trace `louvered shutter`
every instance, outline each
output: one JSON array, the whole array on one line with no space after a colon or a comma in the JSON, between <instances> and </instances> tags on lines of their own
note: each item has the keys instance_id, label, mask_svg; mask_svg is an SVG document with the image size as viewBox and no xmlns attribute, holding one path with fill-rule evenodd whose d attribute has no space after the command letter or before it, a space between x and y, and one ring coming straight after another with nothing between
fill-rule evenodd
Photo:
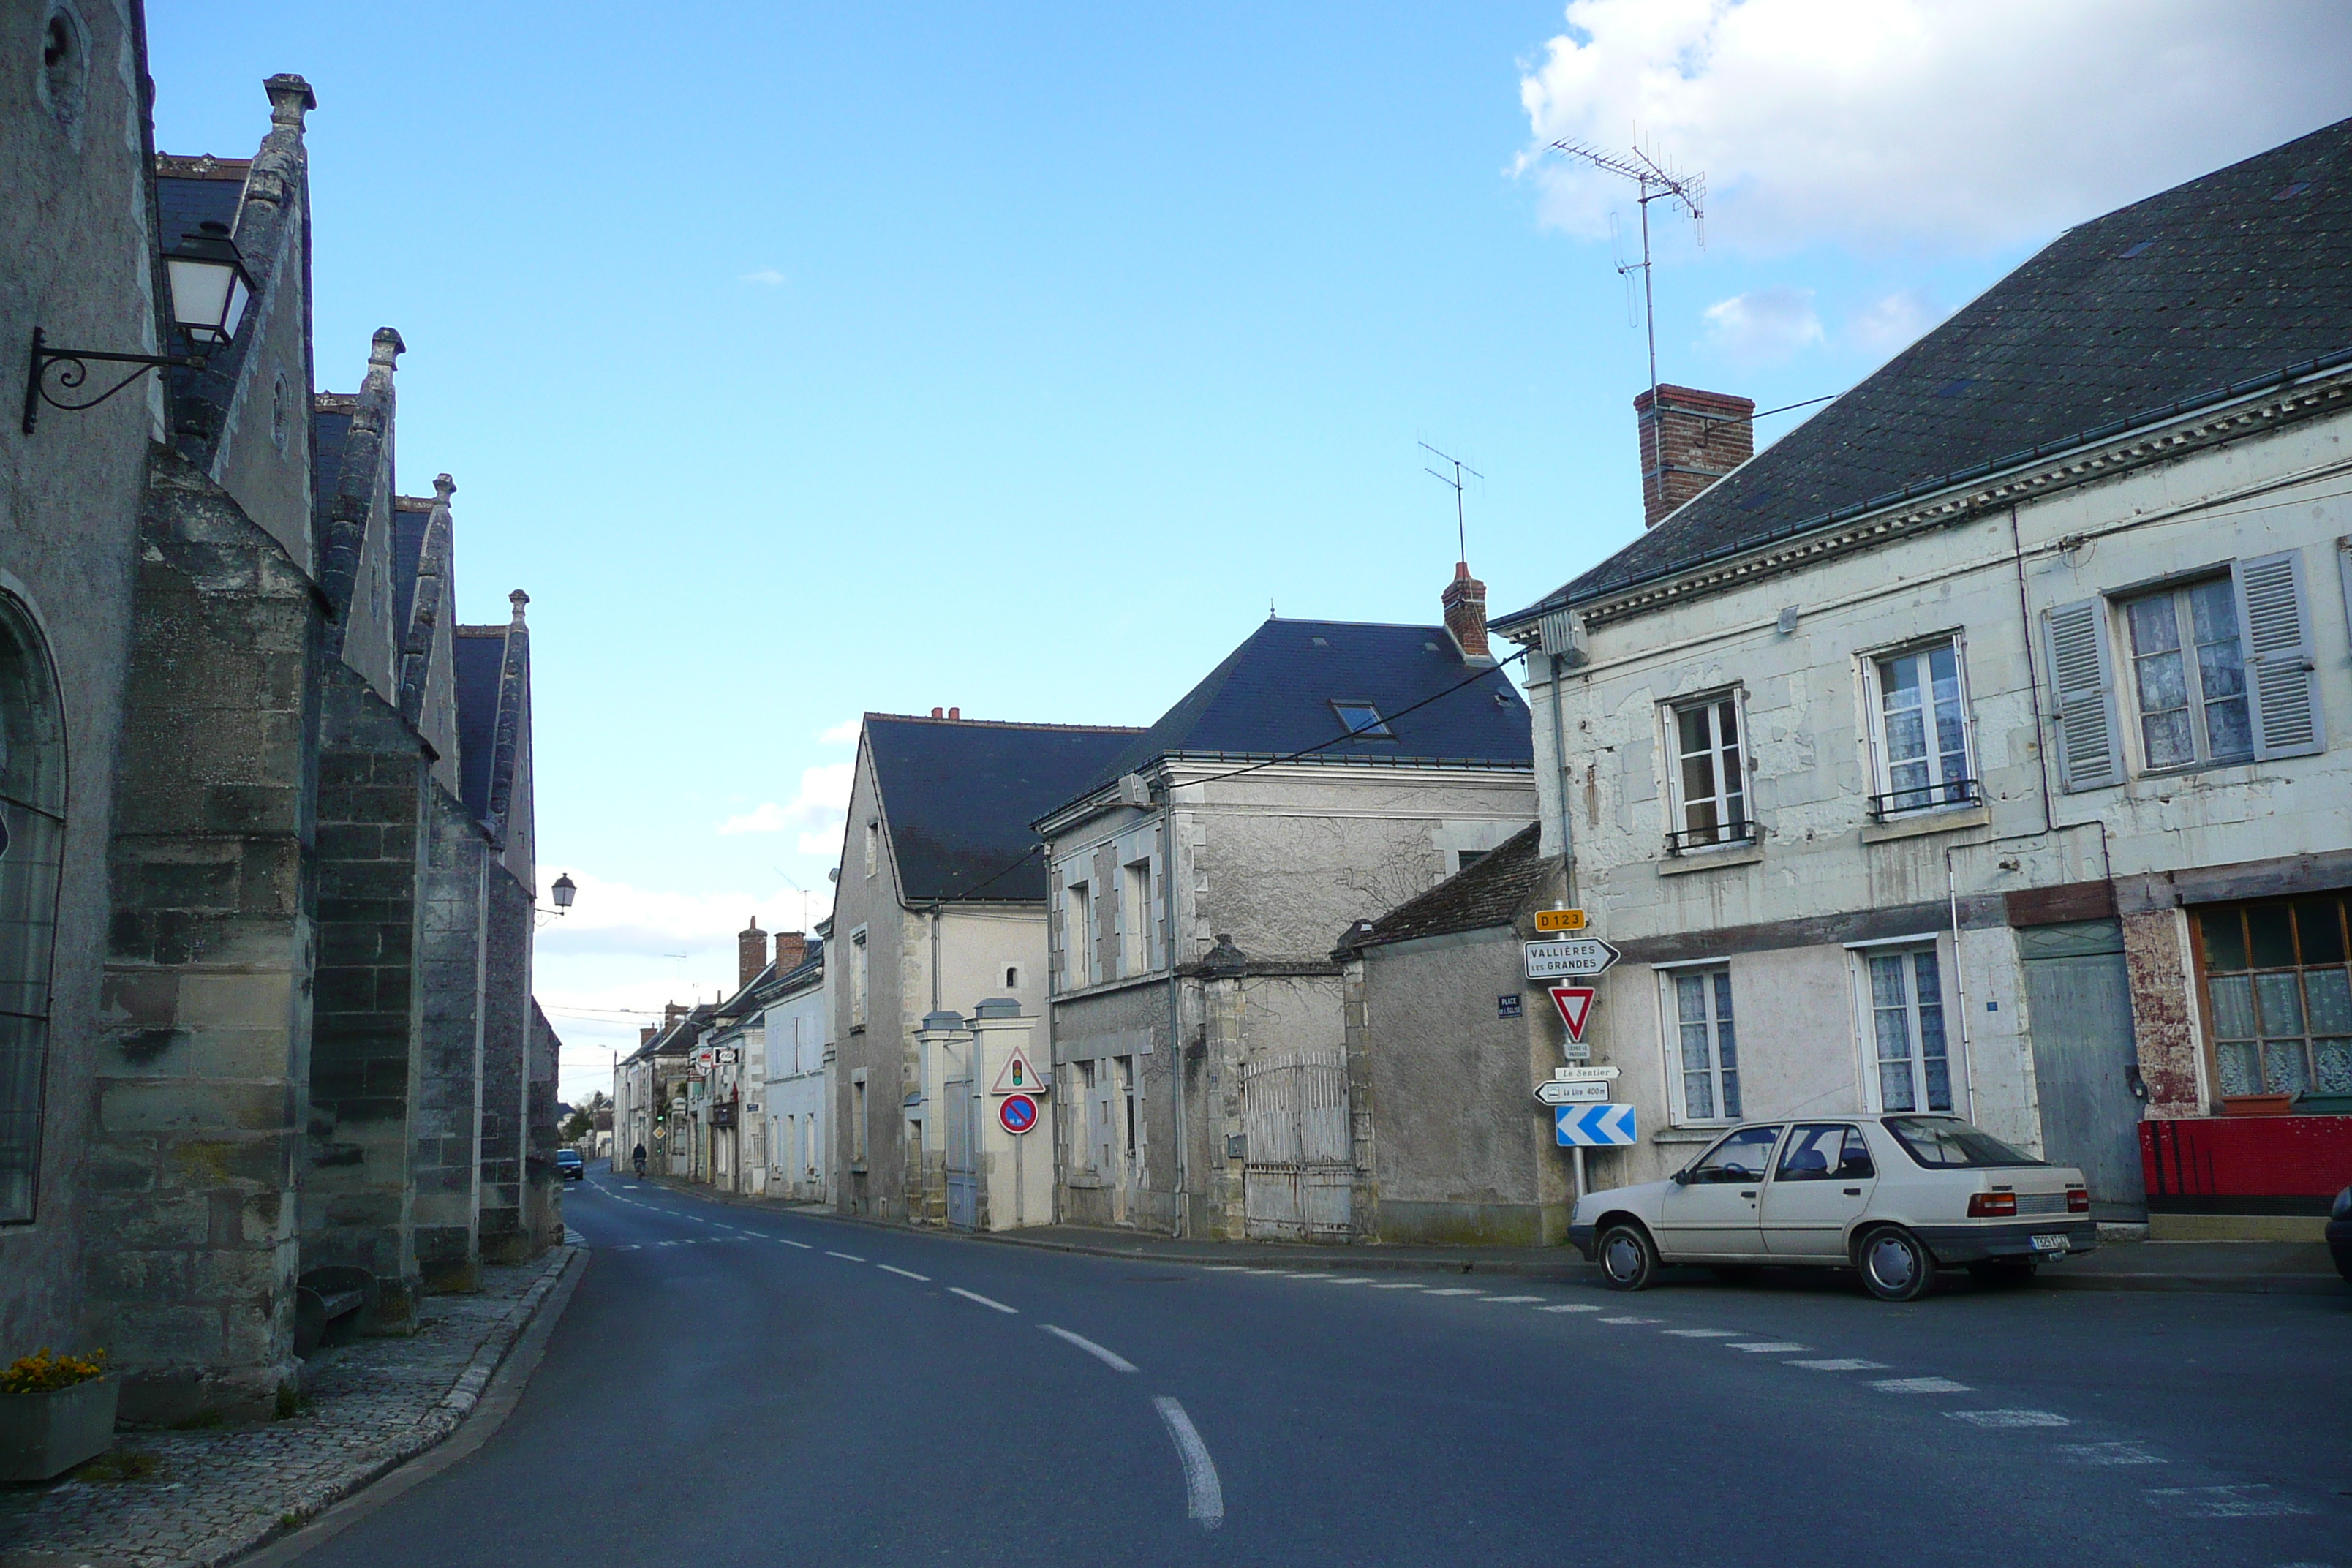
<instances>
[{"instance_id":1,"label":"louvered shutter","mask_svg":"<svg viewBox=\"0 0 2352 1568\"><path fill-rule=\"evenodd\" d=\"M2256 758L2266 759L2317 753L2325 749L2324 726L2315 684L2315 659L2299 552L2292 551L2233 563L2238 612L2244 646Z\"/></svg>"},{"instance_id":2,"label":"louvered shutter","mask_svg":"<svg viewBox=\"0 0 2352 1568\"><path fill-rule=\"evenodd\" d=\"M2044 615L2054 699L2060 780L2068 792L2116 785L2124 779L2121 740L2108 657L2104 601L2093 599L2053 607Z\"/></svg>"}]
</instances>

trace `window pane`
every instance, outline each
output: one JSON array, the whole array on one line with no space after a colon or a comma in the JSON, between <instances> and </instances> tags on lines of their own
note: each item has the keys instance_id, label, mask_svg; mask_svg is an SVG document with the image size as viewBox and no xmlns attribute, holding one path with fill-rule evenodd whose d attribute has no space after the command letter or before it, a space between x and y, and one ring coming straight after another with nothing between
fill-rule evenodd
<instances>
[{"instance_id":1,"label":"window pane","mask_svg":"<svg viewBox=\"0 0 2352 1568\"><path fill-rule=\"evenodd\" d=\"M1683 1068L1685 1072L1705 1072L1711 1068L1709 1037L1704 1022L1681 1025L1679 1032Z\"/></svg>"},{"instance_id":2,"label":"window pane","mask_svg":"<svg viewBox=\"0 0 2352 1568\"><path fill-rule=\"evenodd\" d=\"M2213 1010L2212 1026L2217 1039L2243 1039L2254 1037L2260 1033L2255 1021L2252 994L2252 982L2250 976L2241 974L2211 977L2209 984Z\"/></svg>"},{"instance_id":3,"label":"window pane","mask_svg":"<svg viewBox=\"0 0 2352 1568\"><path fill-rule=\"evenodd\" d=\"M2163 593L2130 602L2126 607L2134 655L2141 657L2179 649L2179 645L2178 623L2170 595Z\"/></svg>"},{"instance_id":4,"label":"window pane","mask_svg":"<svg viewBox=\"0 0 2352 1568\"><path fill-rule=\"evenodd\" d=\"M1907 1154L1921 1166L1931 1169L1978 1167L2040 1166L2043 1163L1966 1121L1953 1117L1891 1119L1885 1125Z\"/></svg>"},{"instance_id":5,"label":"window pane","mask_svg":"<svg viewBox=\"0 0 2352 1568\"><path fill-rule=\"evenodd\" d=\"M2314 1061L2314 1089L2315 1092L2329 1094L2352 1093L2352 1037L2314 1040L2312 1044Z\"/></svg>"},{"instance_id":6,"label":"window pane","mask_svg":"<svg viewBox=\"0 0 2352 1568\"><path fill-rule=\"evenodd\" d=\"M1870 958L1869 964L1874 1005L1880 1008L1901 1007L1906 1000L1902 966L1899 959L1889 956Z\"/></svg>"},{"instance_id":7,"label":"window pane","mask_svg":"<svg viewBox=\"0 0 2352 1568\"><path fill-rule=\"evenodd\" d=\"M1891 710L1884 721L1890 762L1898 764L1924 758L1927 748L1924 721L1918 709Z\"/></svg>"},{"instance_id":8,"label":"window pane","mask_svg":"<svg viewBox=\"0 0 2352 1568\"><path fill-rule=\"evenodd\" d=\"M1675 976L1677 1018L1685 1023L1704 1020L1706 1016L1706 984L1704 976L1685 974Z\"/></svg>"},{"instance_id":9,"label":"window pane","mask_svg":"<svg viewBox=\"0 0 2352 1568\"><path fill-rule=\"evenodd\" d=\"M1846 1131L1841 1161L1837 1173L1842 1178L1864 1178L1874 1175L1874 1164L1865 1142L1858 1130L1849 1128Z\"/></svg>"},{"instance_id":10,"label":"window pane","mask_svg":"<svg viewBox=\"0 0 2352 1568\"><path fill-rule=\"evenodd\" d=\"M2210 970L2227 971L2248 969L2247 952L2239 910L2232 909L2208 912L2200 917L2207 964Z\"/></svg>"},{"instance_id":11,"label":"window pane","mask_svg":"<svg viewBox=\"0 0 2352 1568\"><path fill-rule=\"evenodd\" d=\"M2245 1095L2258 1092L2260 1084L2259 1047L2252 1041L2223 1042L2216 1047L2221 1093L2226 1096Z\"/></svg>"},{"instance_id":12,"label":"window pane","mask_svg":"<svg viewBox=\"0 0 2352 1568\"><path fill-rule=\"evenodd\" d=\"M1723 1104L1723 1114L1727 1119L1737 1120L1742 1113L1738 1088L1738 1074L1727 1068L1720 1073Z\"/></svg>"},{"instance_id":13,"label":"window pane","mask_svg":"<svg viewBox=\"0 0 2352 1568\"><path fill-rule=\"evenodd\" d=\"M2263 1047L2264 1075L2264 1093L2296 1093L2310 1086L2309 1068L2303 1042L2298 1039L2287 1042L2267 1041Z\"/></svg>"},{"instance_id":14,"label":"window pane","mask_svg":"<svg viewBox=\"0 0 2352 1568\"><path fill-rule=\"evenodd\" d=\"M2243 694L2245 688L2242 657L2238 644L2233 640L2223 644L2201 646L2199 650L2199 673L2202 697L2209 700Z\"/></svg>"},{"instance_id":15,"label":"window pane","mask_svg":"<svg viewBox=\"0 0 2352 1568\"><path fill-rule=\"evenodd\" d=\"M2143 734L2148 767L2158 768L2184 765L2195 761L2193 729L2185 710L2168 713L2148 715L2143 719Z\"/></svg>"},{"instance_id":16,"label":"window pane","mask_svg":"<svg viewBox=\"0 0 2352 1568\"><path fill-rule=\"evenodd\" d=\"M2252 749L2250 721L2246 700L2241 697L2207 704L2206 721L2212 755L2217 759L2242 758L2252 756Z\"/></svg>"},{"instance_id":17,"label":"window pane","mask_svg":"<svg viewBox=\"0 0 2352 1568\"><path fill-rule=\"evenodd\" d=\"M2261 969L2293 967L2296 962L2290 913L2286 906L2273 904L2249 907L2246 910L2253 968Z\"/></svg>"},{"instance_id":18,"label":"window pane","mask_svg":"<svg viewBox=\"0 0 2352 1568\"><path fill-rule=\"evenodd\" d=\"M1696 752L1704 753L1711 750L1711 739L1708 732L1707 711L1703 706L1679 710L1676 715L1681 742L1680 751L1686 755Z\"/></svg>"},{"instance_id":19,"label":"window pane","mask_svg":"<svg viewBox=\"0 0 2352 1568\"><path fill-rule=\"evenodd\" d=\"M2302 901L2294 906L2302 961L2306 965L2342 963L2346 957L2345 936L2341 921L2340 906L2335 900L2324 899Z\"/></svg>"},{"instance_id":20,"label":"window pane","mask_svg":"<svg viewBox=\"0 0 2352 1568\"><path fill-rule=\"evenodd\" d=\"M2193 637L2199 645L2236 644L2239 637L2232 584L2225 578L2200 584L2187 591Z\"/></svg>"},{"instance_id":21,"label":"window pane","mask_svg":"<svg viewBox=\"0 0 2352 1568\"><path fill-rule=\"evenodd\" d=\"M2261 1035L2265 1038L2301 1037L2305 1031L2299 977L2294 973L2256 973L2254 981Z\"/></svg>"},{"instance_id":22,"label":"window pane","mask_svg":"<svg viewBox=\"0 0 2352 1568\"><path fill-rule=\"evenodd\" d=\"M2352 984L2344 969L2308 969L2304 976L2310 1032L2315 1035L2352 1035Z\"/></svg>"},{"instance_id":23,"label":"window pane","mask_svg":"<svg viewBox=\"0 0 2352 1568\"><path fill-rule=\"evenodd\" d=\"M1705 1072L1689 1072L1685 1075L1685 1114L1694 1120L1709 1120L1715 1117L1711 1077Z\"/></svg>"},{"instance_id":24,"label":"window pane","mask_svg":"<svg viewBox=\"0 0 2352 1568\"><path fill-rule=\"evenodd\" d=\"M37 1152L46 1025L42 1020L0 1016L0 1221L21 1221L32 1218Z\"/></svg>"}]
</instances>

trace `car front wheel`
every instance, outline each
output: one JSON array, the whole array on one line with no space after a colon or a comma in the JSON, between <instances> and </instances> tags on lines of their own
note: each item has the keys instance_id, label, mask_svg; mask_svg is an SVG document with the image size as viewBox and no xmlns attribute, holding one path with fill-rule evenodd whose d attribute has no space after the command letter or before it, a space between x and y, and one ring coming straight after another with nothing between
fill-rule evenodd
<instances>
[{"instance_id":1,"label":"car front wheel","mask_svg":"<svg viewBox=\"0 0 2352 1568\"><path fill-rule=\"evenodd\" d=\"M1879 1300L1898 1302L1915 1300L1927 1289L1934 1277L1934 1259L1916 1237L1898 1227L1889 1226L1869 1233L1858 1246L1856 1261L1866 1289Z\"/></svg>"},{"instance_id":2,"label":"car front wheel","mask_svg":"<svg viewBox=\"0 0 2352 1568\"><path fill-rule=\"evenodd\" d=\"M1654 1243L1641 1226L1622 1222L1603 1232L1596 1250L1608 1287L1615 1290L1642 1290L1654 1283L1659 1262Z\"/></svg>"}]
</instances>

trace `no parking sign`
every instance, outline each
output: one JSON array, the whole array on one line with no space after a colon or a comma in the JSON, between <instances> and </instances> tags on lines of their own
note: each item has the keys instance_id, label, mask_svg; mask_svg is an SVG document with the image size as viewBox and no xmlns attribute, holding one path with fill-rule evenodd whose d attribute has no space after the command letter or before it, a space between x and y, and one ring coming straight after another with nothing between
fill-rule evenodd
<instances>
[{"instance_id":1,"label":"no parking sign","mask_svg":"<svg viewBox=\"0 0 2352 1568\"><path fill-rule=\"evenodd\" d=\"M1007 1095L998 1105L999 1122L1005 1131L1017 1136L1027 1133L1037 1125L1039 1110L1036 1100L1025 1092Z\"/></svg>"}]
</instances>

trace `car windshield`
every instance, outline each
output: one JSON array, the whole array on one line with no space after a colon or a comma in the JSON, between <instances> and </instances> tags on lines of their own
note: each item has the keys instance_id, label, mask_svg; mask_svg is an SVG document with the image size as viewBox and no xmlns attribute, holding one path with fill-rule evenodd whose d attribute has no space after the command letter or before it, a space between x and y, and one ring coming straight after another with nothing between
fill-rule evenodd
<instances>
[{"instance_id":1,"label":"car windshield","mask_svg":"<svg viewBox=\"0 0 2352 1568\"><path fill-rule=\"evenodd\" d=\"M1921 1166L1931 1169L2023 1166L2036 1166L2043 1163L1963 1121L1954 1118L1896 1116L1885 1119L1885 1125L1909 1156Z\"/></svg>"}]
</instances>

